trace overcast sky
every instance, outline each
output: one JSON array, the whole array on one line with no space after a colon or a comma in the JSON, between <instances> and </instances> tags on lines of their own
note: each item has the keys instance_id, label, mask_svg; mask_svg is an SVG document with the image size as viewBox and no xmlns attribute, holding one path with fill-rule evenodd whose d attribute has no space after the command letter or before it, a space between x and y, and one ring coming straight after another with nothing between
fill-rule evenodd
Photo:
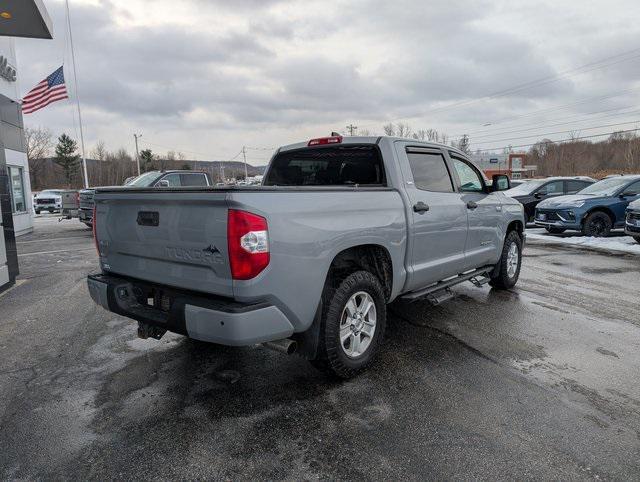
<instances>
[{"instance_id":1,"label":"overcast sky","mask_svg":"<svg viewBox=\"0 0 640 482\"><path fill-rule=\"evenodd\" d=\"M223 160L236 154L241 146L270 147L341 131L351 123L378 135L387 121L403 121L415 128L435 128L453 137L469 132L473 148L482 149L535 142L542 134L574 130L583 136L640 126L632 123L640 117L640 25L637 0L580 1L380 0L317 1L311 0L121 0L105 1L71 0L71 15L87 151L101 138L111 150L123 147L134 152L133 133L142 133L142 145L158 152L181 151L189 158ZM65 74L73 95L72 67L65 32L64 3L57 0L44 0L54 22L54 41L16 39L20 88L23 95L65 60ZM76 137L73 103L65 100L25 117L25 125L50 127L56 134L65 131ZM253 150L248 161L256 165L267 162L268 151ZM561 140L569 135L560 133L544 137ZM591 130L589 126L617 125Z\"/></svg>"}]
</instances>

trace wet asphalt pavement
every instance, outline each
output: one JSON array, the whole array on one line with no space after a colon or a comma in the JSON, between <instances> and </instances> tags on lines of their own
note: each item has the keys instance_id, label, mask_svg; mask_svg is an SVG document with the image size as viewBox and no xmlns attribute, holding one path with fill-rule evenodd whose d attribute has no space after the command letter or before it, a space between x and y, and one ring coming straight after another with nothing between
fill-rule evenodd
<instances>
[{"instance_id":1,"label":"wet asphalt pavement","mask_svg":"<svg viewBox=\"0 0 640 482\"><path fill-rule=\"evenodd\" d=\"M562 247L528 245L519 285L509 293L465 284L454 289L459 296L436 308L421 303L391 305L386 343L372 369L347 383L328 379L302 360L259 348L231 348L202 344L169 333L161 341L136 339L136 324L95 307L88 295L84 277L96 270L97 262L90 231L77 222L44 217L36 219L36 232L18 239L21 273L18 285L0 296L0 479L117 479L142 478L281 479L640 479L640 256L610 255Z\"/></svg>"}]
</instances>

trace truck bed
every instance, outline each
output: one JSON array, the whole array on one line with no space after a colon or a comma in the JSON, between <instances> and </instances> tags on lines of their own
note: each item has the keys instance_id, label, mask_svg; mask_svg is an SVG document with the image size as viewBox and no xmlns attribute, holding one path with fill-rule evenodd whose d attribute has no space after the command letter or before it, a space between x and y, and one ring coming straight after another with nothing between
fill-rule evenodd
<instances>
[{"instance_id":1,"label":"truck bed","mask_svg":"<svg viewBox=\"0 0 640 482\"><path fill-rule=\"evenodd\" d=\"M312 322L331 262L338 253L351 247L366 244L382 245L388 250L394 266L394 280L401 284L404 279L407 225L404 203L398 191L387 187L293 187L266 186L262 187L231 187L129 188L112 187L98 189L95 196L97 213L96 233L100 248L101 268L108 273L250 303L267 301L281 309L299 331L306 329ZM270 254L269 265L257 277L244 281L231 279L227 241L227 219L229 208L250 212L267 219Z\"/></svg>"}]
</instances>

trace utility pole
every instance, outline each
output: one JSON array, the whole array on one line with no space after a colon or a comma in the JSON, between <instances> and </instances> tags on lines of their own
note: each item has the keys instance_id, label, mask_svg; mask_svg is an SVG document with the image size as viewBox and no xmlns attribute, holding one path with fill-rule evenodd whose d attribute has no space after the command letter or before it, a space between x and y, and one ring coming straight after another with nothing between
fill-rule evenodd
<instances>
[{"instance_id":1,"label":"utility pole","mask_svg":"<svg viewBox=\"0 0 640 482\"><path fill-rule=\"evenodd\" d=\"M346 129L350 132L349 133L350 136L354 136L354 133L357 131L358 127L353 125L354 124L351 124L347 126L346 125Z\"/></svg>"},{"instance_id":2,"label":"utility pole","mask_svg":"<svg viewBox=\"0 0 640 482\"><path fill-rule=\"evenodd\" d=\"M136 157L137 167L138 177L141 173L140 164L140 159L138 145L138 138L142 137L142 135L140 134L136 134L134 133L135 144L136 150Z\"/></svg>"},{"instance_id":3,"label":"utility pole","mask_svg":"<svg viewBox=\"0 0 640 482\"><path fill-rule=\"evenodd\" d=\"M222 162L220 162L220 170L221 182L224 183L225 183L224 170L224 163Z\"/></svg>"},{"instance_id":4,"label":"utility pole","mask_svg":"<svg viewBox=\"0 0 640 482\"><path fill-rule=\"evenodd\" d=\"M244 161L245 177L245 184L247 181L248 173L246 157L246 150L245 146L243 146L242 151Z\"/></svg>"}]
</instances>

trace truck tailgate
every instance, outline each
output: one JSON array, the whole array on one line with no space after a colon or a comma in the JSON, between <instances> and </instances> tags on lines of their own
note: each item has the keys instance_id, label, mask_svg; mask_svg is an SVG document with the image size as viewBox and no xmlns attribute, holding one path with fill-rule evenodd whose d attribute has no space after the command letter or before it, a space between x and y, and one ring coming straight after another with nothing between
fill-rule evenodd
<instances>
[{"instance_id":1,"label":"truck tailgate","mask_svg":"<svg viewBox=\"0 0 640 482\"><path fill-rule=\"evenodd\" d=\"M233 296L233 287L227 249L227 205L225 192L205 191L182 191L162 192L158 190L129 190L99 191L95 194L96 210L96 235L99 245L102 268L109 272L162 284L224 296Z\"/></svg>"}]
</instances>

